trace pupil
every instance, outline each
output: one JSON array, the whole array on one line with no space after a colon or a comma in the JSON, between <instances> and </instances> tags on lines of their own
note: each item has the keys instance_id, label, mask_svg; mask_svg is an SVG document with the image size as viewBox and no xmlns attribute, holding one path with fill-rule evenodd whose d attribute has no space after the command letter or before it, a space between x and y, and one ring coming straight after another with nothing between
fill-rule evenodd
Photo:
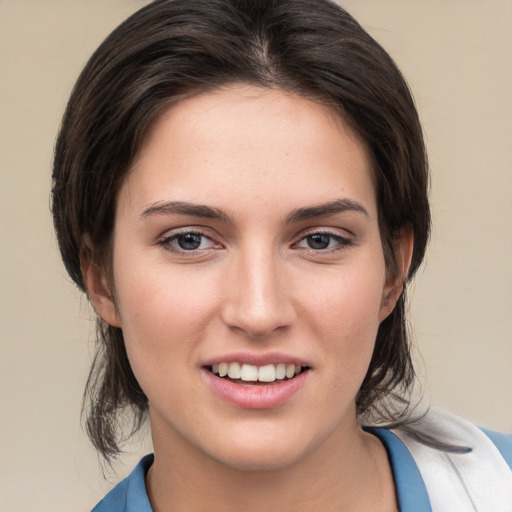
<instances>
[{"instance_id":1,"label":"pupil","mask_svg":"<svg viewBox=\"0 0 512 512\"><path fill-rule=\"evenodd\" d=\"M188 250L195 250L200 246L201 242L201 235L190 233L182 235L178 239L178 243L181 249Z\"/></svg>"},{"instance_id":2,"label":"pupil","mask_svg":"<svg viewBox=\"0 0 512 512\"><path fill-rule=\"evenodd\" d=\"M330 240L330 236L328 235L320 234L316 234L308 237L308 244L310 248L315 249L324 249L328 247Z\"/></svg>"}]
</instances>

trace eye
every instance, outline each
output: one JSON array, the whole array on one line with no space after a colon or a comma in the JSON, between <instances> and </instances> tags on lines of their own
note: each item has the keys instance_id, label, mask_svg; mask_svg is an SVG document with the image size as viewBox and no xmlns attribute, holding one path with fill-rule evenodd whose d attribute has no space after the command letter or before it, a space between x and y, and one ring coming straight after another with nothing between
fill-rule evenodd
<instances>
[{"instance_id":1,"label":"eye","mask_svg":"<svg viewBox=\"0 0 512 512\"><path fill-rule=\"evenodd\" d=\"M315 251L332 251L339 250L352 245L352 240L348 238L329 232L314 232L316 233L311 233L301 239L296 245L297 248L311 249Z\"/></svg>"},{"instance_id":2,"label":"eye","mask_svg":"<svg viewBox=\"0 0 512 512\"><path fill-rule=\"evenodd\" d=\"M214 241L204 234L200 232L188 231L184 232L180 232L164 238L160 241L158 243L168 249L175 252L192 252L210 249L217 247L217 245Z\"/></svg>"}]
</instances>

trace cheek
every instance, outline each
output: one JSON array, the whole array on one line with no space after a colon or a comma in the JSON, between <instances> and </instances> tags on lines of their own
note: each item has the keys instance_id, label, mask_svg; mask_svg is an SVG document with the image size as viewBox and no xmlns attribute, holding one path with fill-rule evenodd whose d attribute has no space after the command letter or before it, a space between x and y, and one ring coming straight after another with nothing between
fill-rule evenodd
<instances>
[{"instance_id":1,"label":"cheek","mask_svg":"<svg viewBox=\"0 0 512 512\"><path fill-rule=\"evenodd\" d=\"M203 335L206 312L202 303L186 293L181 292L161 280L135 279L124 291L119 307L123 325L123 334L127 353L133 373L150 402L160 409L193 413L193 402L189 398L194 392L196 383L190 380L189 370L196 363L194 356L198 341Z\"/></svg>"},{"instance_id":2,"label":"cheek","mask_svg":"<svg viewBox=\"0 0 512 512\"><path fill-rule=\"evenodd\" d=\"M194 348L199 342L216 308L214 291L216 286L207 278L201 279L199 283L190 276L188 271L172 272L166 265L143 265L127 258L118 258L115 277L117 302L126 347L131 365L136 376L142 381L144 374L156 376L167 373L169 379L178 372L180 366L175 362L187 363L194 356Z\"/></svg>"},{"instance_id":3,"label":"cheek","mask_svg":"<svg viewBox=\"0 0 512 512\"><path fill-rule=\"evenodd\" d=\"M385 273L383 265L376 265L375 267L367 266L360 268L345 268L326 276L322 283L318 281L316 286L310 286L305 292L305 302L309 310L320 320L318 323L339 333L365 331L366 327L373 329L378 325L384 289Z\"/></svg>"},{"instance_id":4,"label":"cheek","mask_svg":"<svg viewBox=\"0 0 512 512\"><path fill-rule=\"evenodd\" d=\"M323 363L335 369L339 376L339 381L345 385L358 387L365 375L372 355L379 324L385 273L383 265L374 267L366 267L358 271L341 271L335 276L325 281L324 286L313 287L307 296L307 305L304 309L304 315L308 315L310 325L314 331L311 336L322 341L322 348L325 359Z\"/></svg>"},{"instance_id":5,"label":"cheek","mask_svg":"<svg viewBox=\"0 0 512 512\"><path fill-rule=\"evenodd\" d=\"M123 329L144 334L144 332L163 335L170 330L175 332L181 329L185 331L193 325L200 327L214 304L216 285L214 274L198 270L191 265L175 266L166 261L165 255L146 254L142 250L141 253L120 255L115 262L115 273L116 295L119 311L123 325Z\"/></svg>"},{"instance_id":6,"label":"cheek","mask_svg":"<svg viewBox=\"0 0 512 512\"><path fill-rule=\"evenodd\" d=\"M192 332L200 332L205 325L210 307L203 294L192 293L188 290L181 290L165 283L153 282L146 280L138 286L130 286L131 290L123 295L119 307L123 328L127 342L164 349L176 348L180 343L186 343Z\"/></svg>"}]
</instances>

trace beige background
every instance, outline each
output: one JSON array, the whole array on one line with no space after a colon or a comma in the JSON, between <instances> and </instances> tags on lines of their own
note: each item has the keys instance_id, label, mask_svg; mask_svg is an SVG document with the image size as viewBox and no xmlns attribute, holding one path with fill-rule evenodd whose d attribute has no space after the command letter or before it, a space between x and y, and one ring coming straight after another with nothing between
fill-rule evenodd
<instances>
[{"instance_id":1,"label":"beige background","mask_svg":"<svg viewBox=\"0 0 512 512\"><path fill-rule=\"evenodd\" d=\"M92 324L88 307L69 282L57 255L48 206L52 148L67 96L78 73L88 56L116 24L145 2L113 0L0 0L0 166L1 263L0 472L0 510L8 512L88 510L118 478L122 477L148 447L136 446L105 482L96 459L79 424L80 401L91 355ZM415 0L389 1L351 0L343 3L393 55L412 86L423 119L432 167L432 197L435 227L426 265L416 281L412 313L416 341L421 351L419 372L427 375L426 394L433 401L490 428L512 431L512 409L509 405L512 386L512 206L512 1Z\"/></svg>"}]
</instances>

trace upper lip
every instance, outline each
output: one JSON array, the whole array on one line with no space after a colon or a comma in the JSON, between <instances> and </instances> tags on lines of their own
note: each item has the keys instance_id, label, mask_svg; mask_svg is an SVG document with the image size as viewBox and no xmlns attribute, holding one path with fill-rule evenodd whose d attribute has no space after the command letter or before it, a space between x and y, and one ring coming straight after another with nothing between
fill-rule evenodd
<instances>
[{"instance_id":1,"label":"upper lip","mask_svg":"<svg viewBox=\"0 0 512 512\"><path fill-rule=\"evenodd\" d=\"M211 366L215 364L236 362L250 364L256 366L264 366L270 364L277 364L281 363L288 364L294 364L297 366L310 366L310 364L302 358L293 355L276 352L257 353L251 352L235 352L227 354L221 355L206 360L201 366Z\"/></svg>"}]
</instances>

